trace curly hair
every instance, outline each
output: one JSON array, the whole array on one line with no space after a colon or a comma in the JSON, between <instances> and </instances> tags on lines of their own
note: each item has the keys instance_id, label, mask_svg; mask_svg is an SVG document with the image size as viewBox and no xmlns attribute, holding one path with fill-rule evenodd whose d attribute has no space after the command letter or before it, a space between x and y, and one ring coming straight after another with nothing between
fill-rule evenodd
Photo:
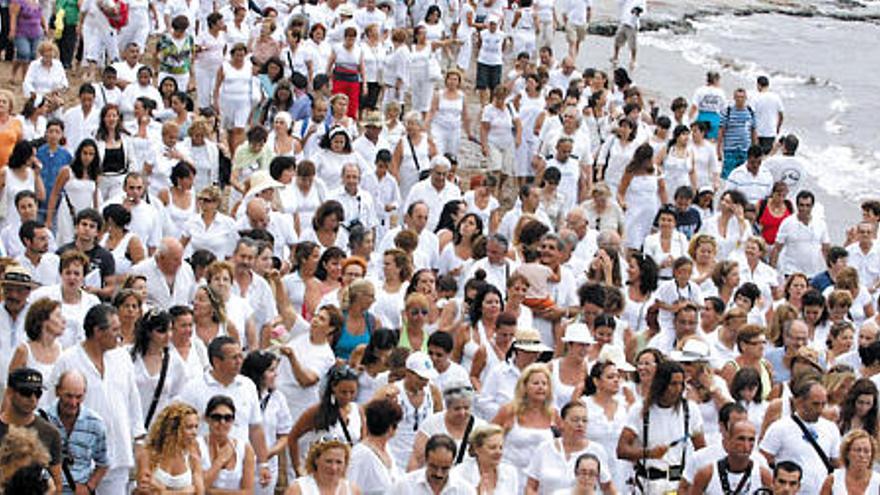
<instances>
[{"instance_id":1,"label":"curly hair","mask_svg":"<svg viewBox=\"0 0 880 495\"><path fill-rule=\"evenodd\" d=\"M335 448L344 449L345 466L346 470L349 464L350 456L350 446L342 440L336 439L330 439L312 443L307 454L305 461L305 465L308 473L314 475L317 471L317 465L318 459L327 451Z\"/></svg>"},{"instance_id":2,"label":"curly hair","mask_svg":"<svg viewBox=\"0 0 880 495\"><path fill-rule=\"evenodd\" d=\"M35 431L29 428L10 425L7 433L0 445L0 484L3 484L14 475L17 470L32 463L37 463L47 466L50 460L49 453L38 437Z\"/></svg>"},{"instance_id":3,"label":"curly hair","mask_svg":"<svg viewBox=\"0 0 880 495\"><path fill-rule=\"evenodd\" d=\"M546 396L544 402L544 412L548 415L552 415L554 404L554 400L552 394L552 388L550 385L552 378L549 368L544 363L535 363L526 367L523 371L515 386L514 398L512 402L515 414L518 417L526 411L528 401L526 395L526 390L527 384L532 375L539 373L544 374L547 380L548 387Z\"/></svg>"},{"instance_id":4,"label":"curly hair","mask_svg":"<svg viewBox=\"0 0 880 495\"><path fill-rule=\"evenodd\" d=\"M198 411L190 405L179 402L173 402L163 409L158 415L151 426L149 432L146 447L150 455L150 468L155 468L161 459L167 459L176 454L184 451L188 448L184 435L184 422L187 417L192 416L199 417Z\"/></svg>"}]
</instances>

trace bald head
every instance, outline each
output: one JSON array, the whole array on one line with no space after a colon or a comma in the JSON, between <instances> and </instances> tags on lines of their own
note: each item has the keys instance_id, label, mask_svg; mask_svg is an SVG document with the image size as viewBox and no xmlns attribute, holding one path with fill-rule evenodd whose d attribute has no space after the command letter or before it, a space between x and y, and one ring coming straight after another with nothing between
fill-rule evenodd
<instances>
[{"instance_id":1,"label":"bald head","mask_svg":"<svg viewBox=\"0 0 880 495\"><path fill-rule=\"evenodd\" d=\"M172 275L176 274L182 263L183 259L183 247L179 240L175 238L167 237L162 239L159 247L156 253L156 261L157 265L162 272L167 275Z\"/></svg>"},{"instance_id":2,"label":"bald head","mask_svg":"<svg viewBox=\"0 0 880 495\"><path fill-rule=\"evenodd\" d=\"M621 238L619 234L615 231L611 231L605 230L606 231L601 231L598 235L597 241L598 247L607 249L615 251L619 250L621 243Z\"/></svg>"},{"instance_id":3,"label":"bald head","mask_svg":"<svg viewBox=\"0 0 880 495\"><path fill-rule=\"evenodd\" d=\"M259 229L264 230L267 228L269 221L269 214L270 210L269 205L266 201L260 198L253 198L247 203L246 210L246 214L253 229Z\"/></svg>"},{"instance_id":4,"label":"bald head","mask_svg":"<svg viewBox=\"0 0 880 495\"><path fill-rule=\"evenodd\" d=\"M581 239L586 235L588 224L586 213L581 207L574 207L566 216L566 227L576 233L579 239Z\"/></svg>"},{"instance_id":5,"label":"bald head","mask_svg":"<svg viewBox=\"0 0 880 495\"><path fill-rule=\"evenodd\" d=\"M76 418L79 414L81 406L85 398L87 390L87 380L80 370L72 369L62 373L58 381L56 388L56 395L58 399L58 409L59 415L62 421L67 421Z\"/></svg>"}]
</instances>

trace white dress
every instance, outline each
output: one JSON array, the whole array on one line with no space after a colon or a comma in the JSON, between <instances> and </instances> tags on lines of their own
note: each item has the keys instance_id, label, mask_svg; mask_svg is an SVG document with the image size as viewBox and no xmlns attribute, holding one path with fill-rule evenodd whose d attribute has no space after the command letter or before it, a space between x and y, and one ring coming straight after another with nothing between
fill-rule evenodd
<instances>
[{"instance_id":1,"label":"white dress","mask_svg":"<svg viewBox=\"0 0 880 495\"><path fill-rule=\"evenodd\" d=\"M131 232L127 232L116 246L115 248L111 249L107 247L108 239L108 235L105 234L101 241L101 246L110 251L114 259L115 265L115 274L127 274L131 269L133 265L132 261L128 256L128 249L130 241L135 235Z\"/></svg>"},{"instance_id":2,"label":"white dress","mask_svg":"<svg viewBox=\"0 0 880 495\"><path fill-rule=\"evenodd\" d=\"M437 93L438 99L438 107L431 121L431 133L437 148L438 153L450 153L457 156L459 151L461 142L462 120L462 115L464 108L464 94L459 91L460 95L452 99L445 98L445 90L441 89Z\"/></svg>"},{"instance_id":3,"label":"white dress","mask_svg":"<svg viewBox=\"0 0 880 495\"><path fill-rule=\"evenodd\" d=\"M61 192L56 209L57 215L57 234L56 238L59 246L66 244L74 240L74 220L76 213L84 209L93 207L95 194L101 195L96 192L96 184L94 180L76 178L72 173ZM101 200L99 195L97 207L101 207Z\"/></svg>"},{"instance_id":4,"label":"white dress","mask_svg":"<svg viewBox=\"0 0 880 495\"><path fill-rule=\"evenodd\" d=\"M409 61L409 69L410 85L412 100L412 109L421 112L426 112L430 109L433 84L429 78L429 71L430 61L432 53L429 42L423 49L419 49L417 46L413 45L410 52Z\"/></svg>"},{"instance_id":5,"label":"white dress","mask_svg":"<svg viewBox=\"0 0 880 495\"><path fill-rule=\"evenodd\" d=\"M514 419L513 426L507 433L504 443L503 460L517 468L518 474L520 481L520 486L525 486L527 479L526 470L534 454L536 447L546 441L553 439L553 433L550 427L540 428L524 427L519 425L518 419Z\"/></svg>"},{"instance_id":6,"label":"white dress","mask_svg":"<svg viewBox=\"0 0 880 495\"><path fill-rule=\"evenodd\" d=\"M27 178L21 181L8 166L4 168L5 176L5 184L0 200L5 206L5 221L7 225L17 225L21 221L15 205L15 197L18 192L26 190L35 191L35 175L33 169L29 168L26 169ZM61 242L59 237L59 243Z\"/></svg>"},{"instance_id":7,"label":"white dress","mask_svg":"<svg viewBox=\"0 0 880 495\"><path fill-rule=\"evenodd\" d=\"M587 416L589 420L587 424L587 436L590 440L599 444L608 452L616 453L618 440L626 423L628 412L625 400L619 395L614 398L618 405L612 419L605 415L604 409L596 403L593 396L584 398L587 408ZM626 481L630 474L631 466L628 461L618 459L615 454L608 458L608 470L615 486L622 487L626 486Z\"/></svg>"},{"instance_id":8,"label":"white dress","mask_svg":"<svg viewBox=\"0 0 880 495\"><path fill-rule=\"evenodd\" d=\"M675 154L676 150L674 148L669 150L664 161L663 168L667 189L672 196L678 188L685 185L690 186L689 172L693 167L693 161L689 148L686 152L684 157L680 157Z\"/></svg>"},{"instance_id":9,"label":"white dress","mask_svg":"<svg viewBox=\"0 0 880 495\"><path fill-rule=\"evenodd\" d=\"M517 177L525 177L534 175L534 171L531 164L531 160L537 151L540 140L533 132L537 118L544 111L545 105L544 99L540 94L534 98L529 97L526 92L522 92L518 112L522 127L522 144L516 149L515 172Z\"/></svg>"},{"instance_id":10,"label":"white dress","mask_svg":"<svg viewBox=\"0 0 880 495\"><path fill-rule=\"evenodd\" d=\"M401 198L407 198L410 190L419 180L419 175L420 171L430 170L430 160L427 134L423 133L419 142L411 145L406 134L401 138L399 144L402 148L402 158L399 169L399 185ZM415 151L416 159L413 158L413 150Z\"/></svg>"},{"instance_id":11,"label":"white dress","mask_svg":"<svg viewBox=\"0 0 880 495\"><path fill-rule=\"evenodd\" d=\"M245 452L245 443L231 439L235 452L236 459L233 469L222 469L220 470L214 483L210 488L226 490L240 490L243 473L243 468ZM211 466L210 449L205 438L198 436L197 441L201 459L203 471L207 471Z\"/></svg>"},{"instance_id":12,"label":"white dress","mask_svg":"<svg viewBox=\"0 0 880 495\"><path fill-rule=\"evenodd\" d=\"M403 417L399 423L394 435L388 443L388 449L397 464L401 466L406 466L409 460L416 435L420 427L434 411L433 397L428 387L425 387L424 398L418 409L410 402L401 380L394 384L398 391L398 399L403 412Z\"/></svg>"},{"instance_id":13,"label":"white dress","mask_svg":"<svg viewBox=\"0 0 880 495\"><path fill-rule=\"evenodd\" d=\"M637 175L632 178L624 198L627 206L624 223L624 239L625 247L629 248L640 249L646 237L650 233L654 218L659 208L658 189L658 178L651 175Z\"/></svg>"},{"instance_id":14,"label":"white dress","mask_svg":"<svg viewBox=\"0 0 880 495\"><path fill-rule=\"evenodd\" d=\"M189 219L198 214L196 207L197 205L195 190L194 188L189 191L190 199L190 205L188 209L183 209L175 205L173 201L169 201L169 203L164 209L167 216L164 225L164 236L178 238L182 237L184 232L183 228L189 220Z\"/></svg>"}]
</instances>

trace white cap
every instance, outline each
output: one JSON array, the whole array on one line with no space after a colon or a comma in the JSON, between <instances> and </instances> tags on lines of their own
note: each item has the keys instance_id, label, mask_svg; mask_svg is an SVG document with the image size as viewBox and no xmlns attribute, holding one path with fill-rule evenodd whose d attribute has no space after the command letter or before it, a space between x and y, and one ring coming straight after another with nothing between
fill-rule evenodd
<instances>
[{"instance_id":1,"label":"white cap","mask_svg":"<svg viewBox=\"0 0 880 495\"><path fill-rule=\"evenodd\" d=\"M493 14L489 14L486 18L486 22L487 24L494 23L498 24L499 22L499 18L497 15Z\"/></svg>"},{"instance_id":2,"label":"white cap","mask_svg":"<svg viewBox=\"0 0 880 495\"><path fill-rule=\"evenodd\" d=\"M708 361L710 356L710 349L707 343L697 338L691 338L686 341L680 351L673 351L669 353L670 360L685 363L693 362Z\"/></svg>"},{"instance_id":3,"label":"white cap","mask_svg":"<svg viewBox=\"0 0 880 495\"><path fill-rule=\"evenodd\" d=\"M631 372L636 370L634 366L627 362L623 351L619 346L612 344L605 344L602 348L599 354L598 359L599 362L607 361L613 363L620 371Z\"/></svg>"},{"instance_id":4,"label":"white cap","mask_svg":"<svg viewBox=\"0 0 880 495\"><path fill-rule=\"evenodd\" d=\"M412 352L407 358L406 363L406 369L413 372L422 378L431 380L437 378L437 372L434 367L432 362L427 354L420 351Z\"/></svg>"}]
</instances>

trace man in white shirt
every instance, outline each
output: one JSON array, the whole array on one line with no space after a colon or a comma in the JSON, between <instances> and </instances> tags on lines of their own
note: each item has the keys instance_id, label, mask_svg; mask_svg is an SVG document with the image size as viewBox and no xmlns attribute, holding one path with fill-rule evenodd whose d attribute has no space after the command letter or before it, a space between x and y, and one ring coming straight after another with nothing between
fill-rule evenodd
<instances>
[{"instance_id":1,"label":"man in white shirt","mask_svg":"<svg viewBox=\"0 0 880 495\"><path fill-rule=\"evenodd\" d=\"M779 95L769 89L770 83L768 78L762 75L757 78L757 93L751 99L750 106L754 110L756 123L756 129L758 137L758 142L765 154L769 154L771 151L782 126L784 114L784 107L781 99Z\"/></svg>"},{"instance_id":2,"label":"man in white shirt","mask_svg":"<svg viewBox=\"0 0 880 495\"><path fill-rule=\"evenodd\" d=\"M273 322L278 315L277 308L275 304L274 294L266 280L252 269L257 255L257 249L256 242L248 238L240 238L237 244L231 260L234 266L233 293L248 300L254 311L253 315L258 331L258 335L262 335L263 327Z\"/></svg>"},{"instance_id":3,"label":"man in white shirt","mask_svg":"<svg viewBox=\"0 0 880 495\"><path fill-rule=\"evenodd\" d=\"M92 83L95 90L95 105L99 110L108 104L119 105L122 95L122 90L117 85L117 70L112 66L108 66L103 69L101 82Z\"/></svg>"},{"instance_id":4,"label":"man in white shirt","mask_svg":"<svg viewBox=\"0 0 880 495\"><path fill-rule=\"evenodd\" d=\"M129 230L139 237L151 256L156 251L162 236L162 213L158 201L148 202L143 199L146 191L144 177L136 172L130 172L126 177L123 184L123 194L111 199L107 202L120 204L131 212L132 219Z\"/></svg>"},{"instance_id":5,"label":"man in white shirt","mask_svg":"<svg viewBox=\"0 0 880 495\"><path fill-rule=\"evenodd\" d=\"M846 247L848 253L848 265L854 268L858 271L860 285L867 288L871 293L875 292L880 284L880 254L874 246L874 240L876 233L876 229L873 223L863 221L858 224L856 228L857 237L858 241Z\"/></svg>"},{"instance_id":6,"label":"man in white shirt","mask_svg":"<svg viewBox=\"0 0 880 495\"><path fill-rule=\"evenodd\" d=\"M590 262L598 249L598 231L594 229L590 229L586 212L580 207L575 207L569 211L566 217L566 228L572 231L577 237L577 242L573 249L569 260L566 264L571 268L575 264L582 269Z\"/></svg>"},{"instance_id":7,"label":"man in white shirt","mask_svg":"<svg viewBox=\"0 0 880 495\"><path fill-rule=\"evenodd\" d=\"M343 208L344 214L344 226L350 226L355 221L359 221L367 230L371 231L377 226L378 222L372 195L359 190L360 178L361 171L356 164L349 163L342 166L342 186L330 192L328 199L339 201Z\"/></svg>"},{"instance_id":8,"label":"man in white shirt","mask_svg":"<svg viewBox=\"0 0 880 495\"><path fill-rule=\"evenodd\" d=\"M137 69L136 76L136 80L125 87L120 100L120 109L125 120L131 120L134 116L134 105L138 98L143 97L148 97L158 104L162 102L162 98L157 89L152 83L153 72L151 68L147 66L142 65Z\"/></svg>"},{"instance_id":9,"label":"man in white shirt","mask_svg":"<svg viewBox=\"0 0 880 495\"><path fill-rule=\"evenodd\" d=\"M123 91L130 84L135 83L138 77L138 73L143 64L139 63L140 51L140 47L136 42L132 42L125 46L122 55L122 59L112 65L117 70L117 83Z\"/></svg>"},{"instance_id":10,"label":"man in white shirt","mask_svg":"<svg viewBox=\"0 0 880 495\"><path fill-rule=\"evenodd\" d=\"M771 465L781 461L792 461L802 466L804 474L799 493L805 495L818 493L827 475L836 467L841 467L841 461L839 457L841 436L836 424L822 417L821 414L827 402L827 393L823 385L813 380L807 380L793 388L794 407L791 416L783 416L769 426L760 445L761 452ZM831 465L825 464L816 447L820 449ZM816 444L809 441L809 434Z\"/></svg>"},{"instance_id":11,"label":"man in white shirt","mask_svg":"<svg viewBox=\"0 0 880 495\"><path fill-rule=\"evenodd\" d=\"M825 221L813 217L812 212L814 201L814 196L809 190L803 190L796 197L797 214L789 216L781 223L771 255L771 262L784 277L795 272L803 272L810 278L824 269L824 261L830 247L830 240Z\"/></svg>"},{"instance_id":12,"label":"man in white shirt","mask_svg":"<svg viewBox=\"0 0 880 495\"><path fill-rule=\"evenodd\" d=\"M23 267L14 264L7 267L0 280L0 285L4 298L0 307L0 386L5 386L10 361L17 347L26 340L25 327L25 322L28 306L28 300L31 292L37 285L33 280L29 271Z\"/></svg>"},{"instance_id":13,"label":"man in white shirt","mask_svg":"<svg viewBox=\"0 0 880 495\"><path fill-rule=\"evenodd\" d=\"M125 492L129 479L129 471L133 468L142 448L139 443L146 435L143 419L140 395L135 378L134 366L127 350L117 345L121 335L121 328L116 309L107 304L99 304L89 309L83 321L86 340L80 344L65 350L54 366L49 383L58 383L60 377L68 370L75 369L85 376L87 383L84 405L96 413L105 421L109 468L95 492L99 495L117 495ZM55 400L55 387L48 387L49 403Z\"/></svg>"},{"instance_id":14,"label":"man in white shirt","mask_svg":"<svg viewBox=\"0 0 880 495\"><path fill-rule=\"evenodd\" d=\"M526 184L520 187L519 194L519 201L515 204L513 208L504 214L497 232L503 235L511 242L517 242L514 238L514 233L520 218L525 214L531 214L552 230L554 226L551 220L541 208L539 208L540 203L539 190L535 185Z\"/></svg>"},{"instance_id":15,"label":"man in white shirt","mask_svg":"<svg viewBox=\"0 0 880 495\"><path fill-rule=\"evenodd\" d=\"M558 323L563 318L570 317L572 308L578 306L577 289L574 274L562 264L564 257L564 244L561 238L555 233L547 233L541 240L539 250L541 263L551 269L558 278L557 282L548 281L547 285L555 306L540 310L534 310L534 328L539 330L543 344L551 347L555 347L561 335L557 335L562 329Z\"/></svg>"},{"instance_id":16,"label":"man in white shirt","mask_svg":"<svg viewBox=\"0 0 880 495\"><path fill-rule=\"evenodd\" d=\"M195 290L195 277L189 264L183 261L183 247L178 239L169 237L162 240L155 254L132 267L131 273L145 276L147 284L147 301L151 307L166 308L176 305L186 305L190 303Z\"/></svg>"},{"instance_id":17,"label":"man in white shirt","mask_svg":"<svg viewBox=\"0 0 880 495\"><path fill-rule=\"evenodd\" d=\"M363 162L368 168L367 170L362 170L361 177L365 178L373 171L373 167L377 160L377 153L383 149L391 151L391 145L381 134L384 123L380 111L366 111L362 122L364 129L363 134L353 141L352 146L353 150L359 155Z\"/></svg>"},{"instance_id":18,"label":"man in white shirt","mask_svg":"<svg viewBox=\"0 0 880 495\"><path fill-rule=\"evenodd\" d=\"M50 232L44 225L34 221L25 221L19 230L19 236L25 248L25 252L17 257L16 261L31 273L34 281L42 285L52 285L60 282L59 263L59 256L49 250Z\"/></svg>"},{"instance_id":19,"label":"man in white shirt","mask_svg":"<svg viewBox=\"0 0 880 495\"><path fill-rule=\"evenodd\" d=\"M367 174L362 181L362 188L372 196L379 223L376 230L375 239L382 239L387 231L399 222L399 210L401 203L400 192L397 180L387 171L393 157L388 149L381 149L376 153L375 170L371 173Z\"/></svg>"},{"instance_id":20,"label":"man in white shirt","mask_svg":"<svg viewBox=\"0 0 880 495\"><path fill-rule=\"evenodd\" d=\"M761 166L763 157L763 151L759 145L751 145L747 151L747 162L733 169L727 179L727 190L738 190L745 196L749 203L754 205L760 200L769 197L773 186L773 177L771 173Z\"/></svg>"},{"instance_id":21,"label":"man in white shirt","mask_svg":"<svg viewBox=\"0 0 880 495\"><path fill-rule=\"evenodd\" d=\"M788 186L789 190L788 195L788 199L793 200L802 189L806 175L806 167L803 159L795 155L799 144L798 138L793 134L789 134L782 139L782 154L769 157L762 163L762 168L770 172L773 177L773 182L784 181Z\"/></svg>"},{"instance_id":22,"label":"man in white shirt","mask_svg":"<svg viewBox=\"0 0 880 495\"><path fill-rule=\"evenodd\" d=\"M558 67L550 70L548 83L549 89L560 89L563 93L567 93L570 82L575 78L580 77L576 70L574 59L570 56L563 58Z\"/></svg>"},{"instance_id":23,"label":"man in white shirt","mask_svg":"<svg viewBox=\"0 0 880 495\"><path fill-rule=\"evenodd\" d=\"M436 227L444 206L448 201L462 199L462 194L458 186L446 179L451 165L446 157L438 155L431 159L431 173L429 178L418 182L411 189L404 203L406 208L417 201L424 201L429 206L429 215L427 227L432 232Z\"/></svg>"},{"instance_id":24,"label":"man in white shirt","mask_svg":"<svg viewBox=\"0 0 880 495\"><path fill-rule=\"evenodd\" d=\"M364 32L369 24L375 24L380 28L380 33L384 31L387 20L386 14L382 11L376 8L377 4L376 0L365 0L362 7L355 12L354 19L359 29L359 32Z\"/></svg>"},{"instance_id":25,"label":"man in white shirt","mask_svg":"<svg viewBox=\"0 0 880 495\"><path fill-rule=\"evenodd\" d=\"M269 475L267 462L267 448L262 424L263 420L259 397L254 382L240 374L244 356L241 346L228 336L216 337L207 347L211 368L203 374L201 379L188 382L176 400L186 403L203 412L211 398L218 395L224 395L230 397L237 408L230 436L239 442L250 441L258 460L258 472L261 479Z\"/></svg>"},{"instance_id":26,"label":"man in white shirt","mask_svg":"<svg viewBox=\"0 0 880 495\"><path fill-rule=\"evenodd\" d=\"M65 136L66 140L65 145L66 149L72 153L74 153L82 141L87 138L93 138L100 124L99 118L100 110L95 104L96 96L94 85L86 83L80 86L79 93L79 104L66 110L63 115L62 120L64 124Z\"/></svg>"},{"instance_id":27,"label":"man in white shirt","mask_svg":"<svg viewBox=\"0 0 880 495\"><path fill-rule=\"evenodd\" d=\"M437 434L430 437L425 445L425 467L408 473L395 484L391 491L391 495L476 495L476 489L462 479L451 474L457 450L455 440L445 434Z\"/></svg>"},{"instance_id":28,"label":"man in white shirt","mask_svg":"<svg viewBox=\"0 0 880 495\"><path fill-rule=\"evenodd\" d=\"M507 295L507 281L511 274L513 274L518 265L516 261L509 259L506 255L508 251L509 243L508 239L500 234L496 233L489 236L486 246L486 257L478 259L471 264L466 276L465 281L473 278L477 270L483 270L486 274L485 281L494 286L503 294ZM462 284L458 290L459 297L463 297L464 293L464 288Z\"/></svg>"},{"instance_id":29,"label":"man in white shirt","mask_svg":"<svg viewBox=\"0 0 880 495\"><path fill-rule=\"evenodd\" d=\"M260 197L253 197L246 204L245 213L236 223L236 231L259 230L265 230L273 236L273 255L283 260L288 259L290 254L295 248L298 238L295 229L292 216L281 212L273 211L269 203Z\"/></svg>"},{"instance_id":30,"label":"man in white shirt","mask_svg":"<svg viewBox=\"0 0 880 495\"><path fill-rule=\"evenodd\" d=\"M422 266L414 260L414 269L438 267L439 258L439 241L437 235L426 227L428 221L429 209L426 201L418 200L408 205L404 219L404 225L395 227L387 232L381 241L379 251L383 253L387 250L395 247L394 240L397 234L406 229L412 230L419 235L419 239L414 258L422 258L428 265Z\"/></svg>"}]
</instances>

